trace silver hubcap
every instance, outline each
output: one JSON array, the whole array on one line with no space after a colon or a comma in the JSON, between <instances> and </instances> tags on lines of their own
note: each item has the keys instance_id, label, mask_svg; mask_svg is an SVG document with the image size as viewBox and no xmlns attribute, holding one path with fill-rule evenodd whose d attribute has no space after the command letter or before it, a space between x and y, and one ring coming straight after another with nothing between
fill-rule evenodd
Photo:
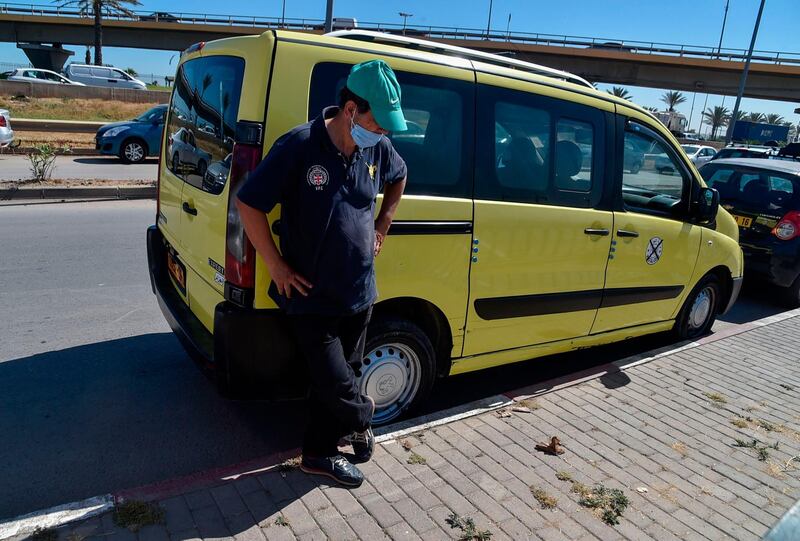
<instances>
[{"instance_id":1,"label":"silver hubcap","mask_svg":"<svg viewBox=\"0 0 800 541\"><path fill-rule=\"evenodd\" d=\"M143 158L144 152L143 148L140 144L136 143L128 143L125 148L124 152L127 159L131 161L139 161Z\"/></svg>"},{"instance_id":2,"label":"silver hubcap","mask_svg":"<svg viewBox=\"0 0 800 541\"><path fill-rule=\"evenodd\" d=\"M689 314L688 323L690 330L696 330L703 328L709 319L714 303L714 288L707 286L699 292L693 304Z\"/></svg>"},{"instance_id":3,"label":"silver hubcap","mask_svg":"<svg viewBox=\"0 0 800 541\"><path fill-rule=\"evenodd\" d=\"M383 424L399 416L408 406L416 395L420 385L421 373L419 358L412 348L406 345L397 343L392 343L377 347L366 355L363 364L359 381L360 392L373 398L376 404L376 410L373 419L374 424Z\"/></svg>"}]
</instances>

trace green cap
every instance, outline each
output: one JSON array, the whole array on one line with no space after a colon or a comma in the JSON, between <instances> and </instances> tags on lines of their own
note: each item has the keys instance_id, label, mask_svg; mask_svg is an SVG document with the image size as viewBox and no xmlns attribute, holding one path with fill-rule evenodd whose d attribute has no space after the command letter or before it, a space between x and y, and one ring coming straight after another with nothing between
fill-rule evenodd
<instances>
[{"instance_id":1,"label":"green cap","mask_svg":"<svg viewBox=\"0 0 800 541\"><path fill-rule=\"evenodd\" d=\"M369 103L371 110L376 121L383 129L394 132L406 131L407 127L400 103L401 95L401 88L392 69L383 60L372 60L352 66L346 85L355 94Z\"/></svg>"}]
</instances>

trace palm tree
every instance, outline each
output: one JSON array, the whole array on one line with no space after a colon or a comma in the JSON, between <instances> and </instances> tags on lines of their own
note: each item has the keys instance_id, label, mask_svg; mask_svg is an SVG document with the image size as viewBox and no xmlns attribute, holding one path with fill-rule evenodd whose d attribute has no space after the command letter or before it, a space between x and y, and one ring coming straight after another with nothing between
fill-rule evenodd
<instances>
[{"instance_id":1,"label":"palm tree","mask_svg":"<svg viewBox=\"0 0 800 541\"><path fill-rule=\"evenodd\" d=\"M773 113L766 115L766 122L770 124L775 124L780 125L783 123L784 119L781 115Z\"/></svg>"},{"instance_id":2,"label":"palm tree","mask_svg":"<svg viewBox=\"0 0 800 541\"><path fill-rule=\"evenodd\" d=\"M736 114L735 118L731 118L735 121L744 120L748 113L742 110L738 110Z\"/></svg>"},{"instance_id":3,"label":"palm tree","mask_svg":"<svg viewBox=\"0 0 800 541\"><path fill-rule=\"evenodd\" d=\"M667 106L668 111L673 112L676 106L687 101L687 98L679 91L668 91L663 93L660 101L664 102Z\"/></svg>"},{"instance_id":4,"label":"palm tree","mask_svg":"<svg viewBox=\"0 0 800 541\"><path fill-rule=\"evenodd\" d=\"M764 114L762 113L756 112L752 112L750 113L744 117L744 121L745 120L752 122L763 122L766 118Z\"/></svg>"},{"instance_id":5,"label":"palm tree","mask_svg":"<svg viewBox=\"0 0 800 541\"><path fill-rule=\"evenodd\" d=\"M123 15L130 17L135 17L134 13L127 5L132 7L141 5L140 0L52 0L61 7L67 7L72 6L77 7L80 14L85 17L93 16L94 20L94 31L95 65L102 66L102 22L103 14Z\"/></svg>"},{"instance_id":6,"label":"palm tree","mask_svg":"<svg viewBox=\"0 0 800 541\"><path fill-rule=\"evenodd\" d=\"M654 113L658 112L658 108L653 106L645 106L644 109L650 112Z\"/></svg>"},{"instance_id":7,"label":"palm tree","mask_svg":"<svg viewBox=\"0 0 800 541\"><path fill-rule=\"evenodd\" d=\"M715 106L713 109L709 107L707 110L702 113L704 121L712 127L711 139L715 139L718 128L724 126L728 123L730 116L728 109L722 106Z\"/></svg>"},{"instance_id":8,"label":"palm tree","mask_svg":"<svg viewBox=\"0 0 800 541\"><path fill-rule=\"evenodd\" d=\"M608 93L620 98L628 100L632 100L632 96L626 88L618 86L613 86L611 90L607 90Z\"/></svg>"}]
</instances>

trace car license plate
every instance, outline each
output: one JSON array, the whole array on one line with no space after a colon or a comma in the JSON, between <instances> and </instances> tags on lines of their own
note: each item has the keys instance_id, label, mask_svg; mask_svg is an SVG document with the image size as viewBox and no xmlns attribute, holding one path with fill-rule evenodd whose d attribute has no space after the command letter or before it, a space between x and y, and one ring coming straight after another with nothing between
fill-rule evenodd
<instances>
[{"instance_id":1,"label":"car license plate","mask_svg":"<svg viewBox=\"0 0 800 541\"><path fill-rule=\"evenodd\" d=\"M752 218L743 216L733 215L733 216L737 223L740 227L749 228L752 224Z\"/></svg>"},{"instance_id":2,"label":"car license plate","mask_svg":"<svg viewBox=\"0 0 800 541\"><path fill-rule=\"evenodd\" d=\"M167 255L167 264L169 272L174 281L183 295L186 295L186 272L184 264L180 262L176 254L168 250Z\"/></svg>"}]
</instances>

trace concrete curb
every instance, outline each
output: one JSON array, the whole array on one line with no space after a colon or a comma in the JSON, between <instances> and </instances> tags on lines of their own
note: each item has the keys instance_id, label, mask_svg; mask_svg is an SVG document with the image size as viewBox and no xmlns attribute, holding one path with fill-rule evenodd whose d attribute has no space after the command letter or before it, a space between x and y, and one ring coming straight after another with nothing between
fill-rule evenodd
<instances>
[{"instance_id":1,"label":"concrete curb","mask_svg":"<svg viewBox=\"0 0 800 541\"><path fill-rule=\"evenodd\" d=\"M507 407L520 400L544 395L596 379L610 373L617 373L667 356L715 342L759 328L800 316L800 308L746 323L740 324L692 342L685 342L674 347L668 346L645 353L635 355L579 372L508 392L504 394L487 397L437 413L389 425L376 430L376 443L386 445L403 436L455 421ZM213 485L213 484L275 469L281 461L300 453L299 449L284 451L235 465L226 466L148 485L123 490L26 514L0 523L0 540L32 532L36 527L47 528L56 528L73 521L81 520L101 514L112 507L114 503L128 499L155 500Z\"/></svg>"},{"instance_id":2,"label":"concrete curb","mask_svg":"<svg viewBox=\"0 0 800 541\"><path fill-rule=\"evenodd\" d=\"M13 188L0 190L0 201L18 201L35 202L39 200L59 200L63 201L72 200L103 199L156 199L156 186L115 186L113 187L71 187Z\"/></svg>"}]
</instances>

